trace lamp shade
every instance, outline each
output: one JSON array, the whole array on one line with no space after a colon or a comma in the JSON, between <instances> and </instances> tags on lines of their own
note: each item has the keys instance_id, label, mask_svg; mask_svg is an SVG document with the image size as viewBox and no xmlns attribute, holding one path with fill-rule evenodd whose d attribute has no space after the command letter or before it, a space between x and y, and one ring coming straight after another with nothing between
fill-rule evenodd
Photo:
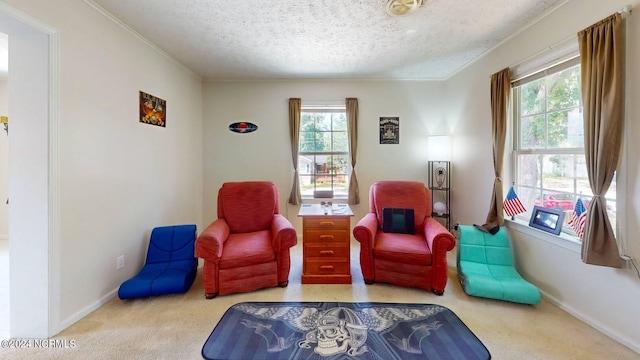
<instances>
[{"instance_id":1,"label":"lamp shade","mask_svg":"<svg viewBox=\"0 0 640 360\"><path fill-rule=\"evenodd\" d=\"M450 161L450 136L443 135L441 136L428 136L428 157L429 161Z\"/></svg>"}]
</instances>

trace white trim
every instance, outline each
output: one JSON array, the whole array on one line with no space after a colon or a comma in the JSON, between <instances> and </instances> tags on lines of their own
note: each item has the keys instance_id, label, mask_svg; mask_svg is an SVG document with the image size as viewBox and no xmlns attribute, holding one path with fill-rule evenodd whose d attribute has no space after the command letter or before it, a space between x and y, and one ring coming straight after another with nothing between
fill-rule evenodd
<instances>
[{"instance_id":1,"label":"white trim","mask_svg":"<svg viewBox=\"0 0 640 360\"><path fill-rule=\"evenodd\" d=\"M107 294L88 306L84 308L62 321L60 325L60 329L65 329L79 321L91 313L104 305L117 296L118 287Z\"/></svg>"},{"instance_id":2,"label":"white trim","mask_svg":"<svg viewBox=\"0 0 640 360\"><path fill-rule=\"evenodd\" d=\"M60 140L59 136L60 122L60 35L57 31L53 31L48 34L49 42L49 142L48 197L48 209L49 264L49 335L53 336L64 329L60 324L61 294L61 276L60 207Z\"/></svg>"},{"instance_id":3,"label":"white trim","mask_svg":"<svg viewBox=\"0 0 640 360\"><path fill-rule=\"evenodd\" d=\"M618 342L638 353L640 353L640 346L630 339L609 327L604 325L590 317L590 316L579 311L572 307L567 305L547 292L540 290L543 297L562 310L568 313Z\"/></svg>"},{"instance_id":4,"label":"white trim","mask_svg":"<svg viewBox=\"0 0 640 360\"><path fill-rule=\"evenodd\" d=\"M55 29L41 22L37 19L24 12L10 6L3 2L0 2L0 13L8 16L37 30L46 34L55 33L56 31Z\"/></svg>"},{"instance_id":5,"label":"white trim","mask_svg":"<svg viewBox=\"0 0 640 360\"><path fill-rule=\"evenodd\" d=\"M614 329L601 323L593 318L589 315L577 310L549 293L539 289L543 297L554 305L573 316L591 326L597 330L636 352L640 353L640 346L635 342ZM557 236L528 226L528 224L521 220L515 220L505 219L505 227L512 230L520 232L535 239L537 239L576 253L581 254L581 244L569 236L564 234Z\"/></svg>"},{"instance_id":6,"label":"white trim","mask_svg":"<svg viewBox=\"0 0 640 360\"><path fill-rule=\"evenodd\" d=\"M138 39L142 42L161 55L173 63L177 65L189 73L196 77L201 81L203 80L201 76L197 74L178 60L160 48L148 39L138 32L129 26L119 19L114 15L96 3L92 0L83 0L85 3L114 23L122 28Z\"/></svg>"}]
</instances>

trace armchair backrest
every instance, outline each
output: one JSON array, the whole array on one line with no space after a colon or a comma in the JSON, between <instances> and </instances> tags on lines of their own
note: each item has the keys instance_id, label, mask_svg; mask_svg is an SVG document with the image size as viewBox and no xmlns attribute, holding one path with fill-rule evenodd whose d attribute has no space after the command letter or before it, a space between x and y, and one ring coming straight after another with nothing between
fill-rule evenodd
<instances>
[{"instance_id":1,"label":"armchair backrest","mask_svg":"<svg viewBox=\"0 0 640 360\"><path fill-rule=\"evenodd\" d=\"M218 218L223 219L227 222L231 233L244 233L270 229L274 214L279 214L279 208L278 191L276 187L272 182L264 181L249 181L247 182L228 182L223 184L218 193Z\"/></svg>"},{"instance_id":2,"label":"armchair backrest","mask_svg":"<svg viewBox=\"0 0 640 360\"><path fill-rule=\"evenodd\" d=\"M176 226L169 226L157 227L152 230L146 260L147 264L172 262L170 261L190 260L194 260L194 245L196 237L196 225L178 225Z\"/></svg>"},{"instance_id":3,"label":"armchair backrest","mask_svg":"<svg viewBox=\"0 0 640 360\"><path fill-rule=\"evenodd\" d=\"M370 212L375 213L380 227L382 223L383 208L410 208L414 210L416 233L423 233L423 226L425 219L431 215L431 195L424 183L412 181L378 181L371 186L369 194L369 204Z\"/></svg>"}]
</instances>

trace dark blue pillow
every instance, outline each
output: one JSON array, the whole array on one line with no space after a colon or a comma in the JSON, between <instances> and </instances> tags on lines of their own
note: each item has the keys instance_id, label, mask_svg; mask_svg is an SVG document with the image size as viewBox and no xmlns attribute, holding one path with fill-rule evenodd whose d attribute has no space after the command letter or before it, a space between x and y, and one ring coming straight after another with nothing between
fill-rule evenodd
<instances>
[{"instance_id":1,"label":"dark blue pillow","mask_svg":"<svg viewBox=\"0 0 640 360\"><path fill-rule=\"evenodd\" d=\"M414 211L413 209L395 208L383 208L382 230L385 232L394 233L415 234L415 224Z\"/></svg>"}]
</instances>

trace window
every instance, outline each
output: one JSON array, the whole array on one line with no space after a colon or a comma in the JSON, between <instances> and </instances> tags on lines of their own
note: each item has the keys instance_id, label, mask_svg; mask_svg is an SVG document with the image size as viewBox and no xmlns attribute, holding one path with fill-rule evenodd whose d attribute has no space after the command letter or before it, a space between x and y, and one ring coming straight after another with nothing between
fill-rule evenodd
<instances>
[{"instance_id":1,"label":"window","mask_svg":"<svg viewBox=\"0 0 640 360\"><path fill-rule=\"evenodd\" d=\"M302 197L312 197L319 191L333 191L333 197L347 197L350 166L346 110L344 106L310 108L303 105L301 110L298 166L300 189Z\"/></svg>"},{"instance_id":2,"label":"window","mask_svg":"<svg viewBox=\"0 0 640 360\"><path fill-rule=\"evenodd\" d=\"M516 191L528 212L519 216L528 221L534 205L565 211L563 232L576 236L575 232L567 224L571 217L577 198L581 199L587 209L593 194L589 185L584 157L583 126L579 58L575 58L521 80L514 82L512 89L514 128L514 150ZM613 229L616 230L616 183L615 178L606 195L607 210Z\"/></svg>"}]
</instances>

